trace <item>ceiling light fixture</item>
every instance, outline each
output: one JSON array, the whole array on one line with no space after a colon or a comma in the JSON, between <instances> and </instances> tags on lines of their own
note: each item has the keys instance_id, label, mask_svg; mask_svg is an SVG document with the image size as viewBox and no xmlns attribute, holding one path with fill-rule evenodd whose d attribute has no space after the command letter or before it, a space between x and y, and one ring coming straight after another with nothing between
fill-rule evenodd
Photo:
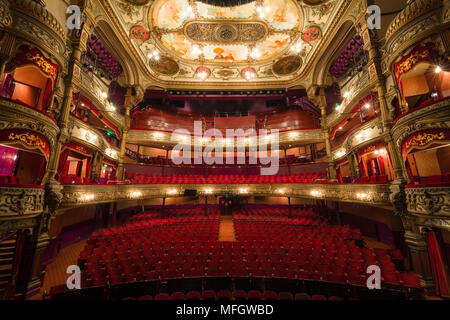
<instances>
[{"instance_id":1,"label":"ceiling light fixture","mask_svg":"<svg viewBox=\"0 0 450 320\"><path fill-rule=\"evenodd\" d=\"M301 52L303 45L301 42L296 43L298 44L293 44L290 49L291 49L292 52L299 54Z\"/></svg>"},{"instance_id":2,"label":"ceiling light fixture","mask_svg":"<svg viewBox=\"0 0 450 320\"><path fill-rule=\"evenodd\" d=\"M160 59L159 52L155 50L156 51L152 51L154 52L148 54L148 58L153 60L158 61Z\"/></svg>"},{"instance_id":3,"label":"ceiling light fixture","mask_svg":"<svg viewBox=\"0 0 450 320\"><path fill-rule=\"evenodd\" d=\"M264 19L266 15L266 14L270 12L270 7L266 7L258 6L257 8L256 6L256 11L261 19Z\"/></svg>"},{"instance_id":4,"label":"ceiling light fixture","mask_svg":"<svg viewBox=\"0 0 450 320\"><path fill-rule=\"evenodd\" d=\"M435 73L440 73L442 70L443 69L439 66L438 65L435 69Z\"/></svg>"},{"instance_id":5,"label":"ceiling light fixture","mask_svg":"<svg viewBox=\"0 0 450 320\"><path fill-rule=\"evenodd\" d=\"M194 45L193 48L193 53L194 55L198 55L198 56L202 54L203 52L201 48L197 45Z\"/></svg>"},{"instance_id":6,"label":"ceiling light fixture","mask_svg":"<svg viewBox=\"0 0 450 320\"><path fill-rule=\"evenodd\" d=\"M250 56L251 58L256 59L260 58L261 56L261 55L260 51L256 48L255 48L251 51Z\"/></svg>"}]
</instances>

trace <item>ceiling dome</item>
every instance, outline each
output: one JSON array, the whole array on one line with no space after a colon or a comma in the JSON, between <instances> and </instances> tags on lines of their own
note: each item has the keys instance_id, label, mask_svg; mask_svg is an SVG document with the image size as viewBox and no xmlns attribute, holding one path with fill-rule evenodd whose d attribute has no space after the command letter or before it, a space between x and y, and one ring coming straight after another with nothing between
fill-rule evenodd
<instances>
[{"instance_id":1,"label":"ceiling dome","mask_svg":"<svg viewBox=\"0 0 450 320\"><path fill-rule=\"evenodd\" d=\"M386 35L386 39L388 39L398 30L409 22L426 13L433 9L437 8L442 4L442 0L408 0L406 7L399 13L391 23L387 31Z\"/></svg>"},{"instance_id":2,"label":"ceiling dome","mask_svg":"<svg viewBox=\"0 0 450 320\"><path fill-rule=\"evenodd\" d=\"M210 0L198 1L193 4L187 0L168 0L156 2L152 14L153 26L149 26L154 30L159 30L157 40L161 47L165 49L165 53L173 58L187 61L200 60L210 64L248 63L248 61L267 61L282 54L291 46L294 39L292 31L302 26L303 19L295 2L291 0L266 0L261 2L262 7L258 6L256 1L242 0L228 1ZM218 3L227 3L227 6L219 6ZM232 3L239 6L231 6Z\"/></svg>"}]
</instances>

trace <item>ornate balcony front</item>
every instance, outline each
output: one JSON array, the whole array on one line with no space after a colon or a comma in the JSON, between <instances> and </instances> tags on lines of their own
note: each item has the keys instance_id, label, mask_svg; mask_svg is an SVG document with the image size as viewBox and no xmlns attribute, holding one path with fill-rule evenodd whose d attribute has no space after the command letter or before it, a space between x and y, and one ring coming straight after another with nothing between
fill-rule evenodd
<instances>
[{"instance_id":1,"label":"ornate balcony front","mask_svg":"<svg viewBox=\"0 0 450 320\"><path fill-rule=\"evenodd\" d=\"M155 147L173 147L180 143L184 143L194 145L196 139L192 136L178 135L173 135L174 140L172 140L172 133L170 132L143 130L129 130L127 138L127 142L133 144L145 145ZM300 145L316 143L320 143L324 141L324 136L321 129L313 129L309 130L296 130L284 131L279 133L279 145L284 146L295 147L296 145ZM245 142L247 147L253 146L257 146L270 141L262 141L254 136L249 136ZM212 142L209 140L203 140L198 142L205 146ZM223 144L224 146L229 143L224 134ZM234 145L237 146L237 142L235 141Z\"/></svg>"},{"instance_id":2,"label":"ornate balcony front","mask_svg":"<svg viewBox=\"0 0 450 320\"><path fill-rule=\"evenodd\" d=\"M429 185L410 185L405 188L406 200L408 211L408 213L419 218L421 224L426 226L444 228L450 230L450 186L446 185L439 186Z\"/></svg>"},{"instance_id":3,"label":"ornate balcony front","mask_svg":"<svg viewBox=\"0 0 450 320\"><path fill-rule=\"evenodd\" d=\"M4 98L0 98L0 130L4 130L17 129L33 131L42 134L53 147L56 140L56 137L59 132L59 128L57 125L55 120L50 115L27 106Z\"/></svg>"},{"instance_id":4,"label":"ornate balcony front","mask_svg":"<svg viewBox=\"0 0 450 320\"><path fill-rule=\"evenodd\" d=\"M333 161L337 161L350 153L355 150L368 143L373 142L378 140L382 140L385 134L382 127L381 119L377 118L373 120L368 122L350 133L343 142L337 147L332 150L332 157Z\"/></svg>"},{"instance_id":5,"label":"ornate balcony front","mask_svg":"<svg viewBox=\"0 0 450 320\"><path fill-rule=\"evenodd\" d=\"M71 125L69 128L70 137L79 142L83 144L86 144L101 152L101 153L105 155L112 160L117 161L119 157L120 152L118 148L111 146L105 138L100 132L86 124L80 120L74 117L71 117Z\"/></svg>"},{"instance_id":6,"label":"ornate balcony front","mask_svg":"<svg viewBox=\"0 0 450 320\"><path fill-rule=\"evenodd\" d=\"M77 90L82 91L85 96L87 96L102 113L105 117L115 125L121 129L125 124L125 117L120 113L107 110L107 102L103 95L104 93L108 93L108 87L103 80L99 78L94 74L85 74L84 72L80 72L80 77L75 79L74 83Z\"/></svg>"},{"instance_id":7,"label":"ornate balcony front","mask_svg":"<svg viewBox=\"0 0 450 320\"><path fill-rule=\"evenodd\" d=\"M102 203L169 197L183 197L185 189L196 190L199 196L204 196L218 194L233 194L245 196L260 196L310 198L317 199L360 203L383 207L392 207L389 198L389 184L347 184L343 185L337 184L307 184L299 183L297 184L185 184L153 184L131 185L64 185L62 190L63 196L60 208L67 208Z\"/></svg>"},{"instance_id":8,"label":"ornate balcony front","mask_svg":"<svg viewBox=\"0 0 450 320\"><path fill-rule=\"evenodd\" d=\"M350 112L352 108L356 105L358 101L364 97L369 91L369 86L370 82L369 73L365 71L363 71L357 74L341 87L341 93L347 95L343 102L340 106L338 110L334 110L332 113L327 116L327 127L333 127L345 118L346 113Z\"/></svg>"}]
</instances>

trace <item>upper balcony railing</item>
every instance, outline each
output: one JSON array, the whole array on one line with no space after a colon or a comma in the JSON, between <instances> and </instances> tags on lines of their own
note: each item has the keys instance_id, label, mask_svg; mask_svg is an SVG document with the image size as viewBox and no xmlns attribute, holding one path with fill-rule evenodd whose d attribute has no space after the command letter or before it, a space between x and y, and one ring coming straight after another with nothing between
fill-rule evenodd
<instances>
[{"instance_id":1,"label":"upper balcony railing","mask_svg":"<svg viewBox=\"0 0 450 320\"><path fill-rule=\"evenodd\" d=\"M177 184L152 184L130 185L64 185L62 190L63 196L61 208L64 208L111 202L168 197L182 197L186 189L193 190L194 188L199 196L206 196L212 194L226 194L285 197L311 198L340 201L343 202L352 202L383 206L392 206L389 197L389 184L347 184L343 185L335 184L317 184L307 183L295 184L283 183L237 184L221 183L219 184L210 184L206 186L203 184L191 184L187 185Z\"/></svg>"},{"instance_id":2,"label":"upper balcony railing","mask_svg":"<svg viewBox=\"0 0 450 320\"><path fill-rule=\"evenodd\" d=\"M385 134L382 130L380 125L380 118L375 118L370 121L357 128L347 135L344 141L332 150L332 159L335 161L340 159L349 154L352 150L356 149L360 146L369 142L377 140L381 140Z\"/></svg>"},{"instance_id":3,"label":"upper balcony railing","mask_svg":"<svg viewBox=\"0 0 450 320\"><path fill-rule=\"evenodd\" d=\"M69 130L70 136L78 141L83 144L87 144L95 148L100 151L109 158L115 161L119 160L120 151L117 147L113 147L106 139L101 132L78 119L72 116L71 119L72 121Z\"/></svg>"},{"instance_id":4,"label":"upper balcony railing","mask_svg":"<svg viewBox=\"0 0 450 320\"><path fill-rule=\"evenodd\" d=\"M169 146L173 147L179 144L184 145L189 145L193 146L198 143L203 146L211 144L213 140L224 147L229 146L233 146L237 147L240 142L237 138L221 137L214 139L201 136L197 136L178 134L172 134L172 132L158 131L148 129L146 130L129 130L127 138L127 142L133 144L141 144L155 146ZM320 143L324 142L324 136L321 129L294 130L279 132L279 138L277 142L281 145L289 145L293 146L297 144ZM255 135L243 137L243 144L246 148L255 147L260 147L266 145L270 145L275 142L276 135L269 131L267 135L259 136Z\"/></svg>"},{"instance_id":5,"label":"upper balcony railing","mask_svg":"<svg viewBox=\"0 0 450 320\"><path fill-rule=\"evenodd\" d=\"M80 77L80 81L75 82L81 91L88 97L93 100L93 102L102 112L108 120L110 120L117 126L122 128L125 124L125 117L121 114L117 112L112 112L107 108L108 102L103 95L108 92L108 85L94 73L87 74L81 71Z\"/></svg>"},{"instance_id":6,"label":"upper balcony railing","mask_svg":"<svg viewBox=\"0 0 450 320\"><path fill-rule=\"evenodd\" d=\"M345 97L344 101L340 105L340 106L327 116L327 126L330 127L334 126L345 117L346 113L350 111L354 106L357 102L359 98L360 99L368 92L370 81L369 74L365 69L359 73L346 82L344 86L341 88L341 92Z\"/></svg>"}]
</instances>

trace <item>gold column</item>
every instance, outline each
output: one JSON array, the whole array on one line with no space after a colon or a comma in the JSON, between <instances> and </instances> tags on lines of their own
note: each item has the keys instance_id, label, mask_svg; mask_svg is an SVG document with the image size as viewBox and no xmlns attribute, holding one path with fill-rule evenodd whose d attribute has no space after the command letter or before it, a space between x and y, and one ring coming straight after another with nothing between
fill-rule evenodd
<instances>
[{"instance_id":1,"label":"gold column","mask_svg":"<svg viewBox=\"0 0 450 320\"><path fill-rule=\"evenodd\" d=\"M370 81L374 83L374 88L377 91L380 104L380 108L382 121L384 128L389 128L391 125L393 120L390 113L387 103L386 98L386 89L384 81L385 81L381 66L381 54L378 49L378 41L376 38L376 34L367 28L367 26L365 14L362 14L359 19L359 24L361 27L361 33L364 43L365 49L368 51L369 55L368 72L369 70Z\"/></svg>"},{"instance_id":2,"label":"gold column","mask_svg":"<svg viewBox=\"0 0 450 320\"><path fill-rule=\"evenodd\" d=\"M130 126L130 116L131 104L132 92L132 88L128 88L125 97L125 125L122 133L121 146L120 151L118 168L116 173L118 182L119 181L123 181L125 177L124 172L124 160L126 148L127 134L129 130Z\"/></svg>"},{"instance_id":3,"label":"gold column","mask_svg":"<svg viewBox=\"0 0 450 320\"><path fill-rule=\"evenodd\" d=\"M327 104L326 100L325 91L322 86L319 90L319 106L321 110L321 123L322 131L324 135L324 142L325 144L328 163L329 176L330 180L336 180L336 173L333 160L332 159L329 129L327 127L327 121L326 108Z\"/></svg>"},{"instance_id":4,"label":"gold column","mask_svg":"<svg viewBox=\"0 0 450 320\"><path fill-rule=\"evenodd\" d=\"M70 108L72 100L74 72L75 68L78 68L77 64L80 60L82 51L82 45L79 41L79 35L78 38L74 40L74 47L70 61L67 75L64 79L65 88L63 102L61 108L61 113L59 121L60 134L53 150L49 163L46 175L47 175L46 179L47 183L55 183L55 176L57 172L62 146L68 137L66 130L68 126L69 119L70 113Z\"/></svg>"},{"instance_id":5,"label":"gold column","mask_svg":"<svg viewBox=\"0 0 450 320\"><path fill-rule=\"evenodd\" d=\"M395 181L398 183L405 183L407 175L404 170L403 159L402 155L401 154L398 150L392 137L389 135L385 140L385 141L388 145L388 149L394 172L396 177L395 176Z\"/></svg>"}]
</instances>

